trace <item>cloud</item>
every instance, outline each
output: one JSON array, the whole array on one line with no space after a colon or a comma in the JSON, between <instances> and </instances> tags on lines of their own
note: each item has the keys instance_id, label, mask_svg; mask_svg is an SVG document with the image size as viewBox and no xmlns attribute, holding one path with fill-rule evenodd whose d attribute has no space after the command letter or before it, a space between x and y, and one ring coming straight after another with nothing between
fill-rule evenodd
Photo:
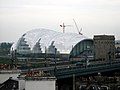
<instances>
[{"instance_id":1,"label":"cloud","mask_svg":"<svg viewBox=\"0 0 120 90\"><path fill-rule=\"evenodd\" d=\"M16 36L10 40L14 40L19 34L32 29L42 27L49 28L55 30L61 30L61 27L60 29L59 24L63 23L72 25L74 24L72 19L75 18L76 22L77 22L78 26L83 28L83 33L87 36L91 36L94 34L100 33L101 35L102 33L104 34L108 33L109 34L113 33L117 35L117 37L119 36L118 33L120 33L120 24L119 26L120 20L120 0L0 0L0 28L2 31L2 33L0 33L1 39L5 40L5 38L9 39L14 33L14 32L9 33L9 38L4 35L7 31L13 30L17 30L16 32ZM76 29L71 27L65 29L69 32L76 32Z\"/></svg>"}]
</instances>

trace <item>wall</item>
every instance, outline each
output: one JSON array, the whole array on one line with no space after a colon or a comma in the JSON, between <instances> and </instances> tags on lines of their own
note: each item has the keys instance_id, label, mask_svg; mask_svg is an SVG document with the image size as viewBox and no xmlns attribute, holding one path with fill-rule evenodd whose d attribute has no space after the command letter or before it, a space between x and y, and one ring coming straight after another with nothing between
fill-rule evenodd
<instances>
[{"instance_id":1,"label":"wall","mask_svg":"<svg viewBox=\"0 0 120 90\"><path fill-rule=\"evenodd\" d=\"M39 80L37 81L26 81L25 90L55 90L55 80Z\"/></svg>"}]
</instances>

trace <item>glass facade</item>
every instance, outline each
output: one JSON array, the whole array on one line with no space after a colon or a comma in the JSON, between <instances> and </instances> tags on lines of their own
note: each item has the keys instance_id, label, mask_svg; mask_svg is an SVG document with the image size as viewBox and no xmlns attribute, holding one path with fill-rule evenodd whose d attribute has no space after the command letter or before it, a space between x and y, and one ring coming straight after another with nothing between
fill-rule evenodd
<instances>
[{"instance_id":1,"label":"glass facade","mask_svg":"<svg viewBox=\"0 0 120 90\"><path fill-rule=\"evenodd\" d=\"M84 54L89 55L93 55L93 40L91 39L86 39L84 40L83 40L78 43L73 47L71 53L70 51L70 56L71 56L75 57L80 56Z\"/></svg>"},{"instance_id":2,"label":"glass facade","mask_svg":"<svg viewBox=\"0 0 120 90\"><path fill-rule=\"evenodd\" d=\"M17 49L16 47L17 53L23 54L21 53L26 54L31 52L31 51L29 46L25 40L24 35L19 39L17 46Z\"/></svg>"}]
</instances>

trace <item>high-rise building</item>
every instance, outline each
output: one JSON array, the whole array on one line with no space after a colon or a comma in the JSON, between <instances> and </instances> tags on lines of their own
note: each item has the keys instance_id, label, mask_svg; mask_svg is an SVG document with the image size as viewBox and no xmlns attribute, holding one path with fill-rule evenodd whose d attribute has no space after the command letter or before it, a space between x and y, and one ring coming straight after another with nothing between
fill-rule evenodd
<instances>
[{"instance_id":1,"label":"high-rise building","mask_svg":"<svg viewBox=\"0 0 120 90\"><path fill-rule=\"evenodd\" d=\"M115 57L115 37L112 35L95 35L93 39L94 41L94 57L95 59L106 60L113 60Z\"/></svg>"}]
</instances>

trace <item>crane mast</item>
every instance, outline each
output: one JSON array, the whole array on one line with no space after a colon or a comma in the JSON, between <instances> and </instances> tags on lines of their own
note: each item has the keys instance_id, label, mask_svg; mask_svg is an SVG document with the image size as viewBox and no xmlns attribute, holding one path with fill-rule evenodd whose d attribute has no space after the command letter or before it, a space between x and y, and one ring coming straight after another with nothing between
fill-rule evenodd
<instances>
[{"instance_id":1,"label":"crane mast","mask_svg":"<svg viewBox=\"0 0 120 90\"><path fill-rule=\"evenodd\" d=\"M81 27L80 31L75 20L73 19L74 22L77 30L80 35L84 35L81 33L82 29Z\"/></svg>"},{"instance_id":2,"label":"crane mast","mask_svg":"<svg viewBox=\"0 0 120 90\"><path fill-rule=\"evenodd\" d=\"M63 33L65 33L65 27L69 26L73 26L71 25L65 25L64 23L61 25L59 26L63 28Z\"/></svg>"}]
</instances>

